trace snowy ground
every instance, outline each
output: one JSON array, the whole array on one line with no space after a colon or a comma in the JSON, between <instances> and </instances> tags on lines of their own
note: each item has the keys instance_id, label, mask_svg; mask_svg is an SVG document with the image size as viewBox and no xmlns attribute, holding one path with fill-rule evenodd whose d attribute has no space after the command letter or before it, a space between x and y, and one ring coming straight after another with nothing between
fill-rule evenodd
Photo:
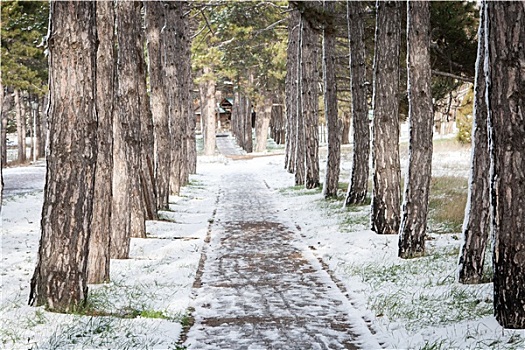
<instances>
[{"instance_id":1,"label":"snowy ground","mask_svg":"<svg viewBox=\"0 0 525 350\"><path fill-rule=\"evenodd\" d=\"M95 309L128 317L93 316L54 314L27 305L30 279L34 269L39 237L39 219L42 203L42 188L27 192L16 193L5 200L2 212L0 272L0 348L15 349L89 349L93 348L176 349L183 325L188 324L187 309L192 303L192 288L206 234L213 217L216 199L221 187L220 176L240 166L253 168L271 190L281 213L285 213L293 224L298 226L307 253L322 258L361 315L367 315L378 338L390 348L438 349L465 348L508 349L525 347L525 334L521 331L502 330L492 315L492 283L465 287L454 280L459 245L458 234L431 234L426 257L405 261L397 258L397 236L379 236L368 230L369 206L364 206L343 210L339 201L325 201L318 190L307 191L293 187L293 176L283 170L283 155L237 161L228 160L221 156L199 158L198 172L180 196L171 198L171 211L162 213L163 217L176 222L147 222L149 239L132 239L131 259L112 261L111 284L90 287L90 302ZM437 145L433 167L435 176L468 176L469 149L457 147L452 150ZM344 157L341 179L346 181L349 173L349 157ZM8 169L12 176L27 174L31 169L21 167Z\"/></svg>"}]
</instances>

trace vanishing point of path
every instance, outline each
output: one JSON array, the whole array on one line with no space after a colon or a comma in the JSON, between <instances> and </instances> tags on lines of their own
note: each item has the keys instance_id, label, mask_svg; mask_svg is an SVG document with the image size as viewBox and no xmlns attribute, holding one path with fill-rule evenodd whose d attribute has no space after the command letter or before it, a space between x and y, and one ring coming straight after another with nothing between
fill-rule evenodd
<instances>
[{"instance_id":1,"label":"vanishing point of path","mask_svg":"<svg viewBox=\"0 0 525 350\"><path fill-rule=\"evenodd\" d=\"M189 331L185 345L190 349L354 349L361 347L358 334L363 336L364 320L350 314L349 302L319 263L307 249L300 248L299 233L279 210L270 190L262 177L249 167L249 163L244 160L232 162L232 171L223 176L214 221L210 225L209 242L205 247L203 255L204 262L195 285L194 315L195 323ZM218 144L220 150L231 148ZM220 143L232 142L221 138Z\"/></svg>"}]
</instances>

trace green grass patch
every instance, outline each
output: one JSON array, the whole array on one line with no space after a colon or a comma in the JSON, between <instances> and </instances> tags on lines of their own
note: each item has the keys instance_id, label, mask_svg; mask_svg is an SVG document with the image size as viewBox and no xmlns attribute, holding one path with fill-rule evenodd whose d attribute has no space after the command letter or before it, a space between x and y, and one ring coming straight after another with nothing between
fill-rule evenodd
<instances>
[{"instance_id":1,"label":"green grass patch","mask_svg":"<svg viewBox=\"0 0 525 350\"><path fill-rule=\"evenodd\" d=\"M431 232L438 233L454 233L461 232L463 222L468 190L468 180L462 177L433 177L431 181L429 200L429 226Z\"/></svg>"}]
</instances>

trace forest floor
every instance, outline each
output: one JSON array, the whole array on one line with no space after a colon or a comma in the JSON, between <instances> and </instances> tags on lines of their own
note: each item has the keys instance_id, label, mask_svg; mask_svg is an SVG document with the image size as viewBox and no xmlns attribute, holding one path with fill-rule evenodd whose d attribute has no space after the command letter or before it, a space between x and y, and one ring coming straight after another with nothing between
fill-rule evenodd
<instances>
[{"instance_id":1,"label":"forest floor","mask_svg":"<svg viewBox=\"0 0 525 350\"><path fill-rule=\"evenodd\" d=\"M31 189L13 193L5 199L2 214L1 253L0 348L15 349L182 349L186 348L272 349L360 348L431 349L470 348L504 349L525 347L524 331L502 330L492 315L492 283L464 286L454 281L460 242L460 226L451 217L461 217L463 210L454 196L465 197L471 150L450 140L436 140L434 145L432 206L426 257L404 261L397 258L397 236L378 236L368 229L369 205L342 209L343 194L351 163L351 149L343 147L341 199L325 201L320 190L308 190L293 186L293 176L284 170L282 148L273 146L268 152L248 157L233 146L235 156L199 156L198 173L177 197L170 197L170 211L161 212L162 221L147 222L148 239L132 239L131 259L111 261L111 283L90 287L88 307L74 315L56 314L27 305L29 282L36 262L43 188L43 172L25 167L7 169L6 181L31 173L42 174L30 177ZM321 169L325 166L325 146L321 151ZM401 144L401 156L406 160L406 144ZM97 316L97 312L109 313L113 316Z\"/></svg>"}]
</instances>

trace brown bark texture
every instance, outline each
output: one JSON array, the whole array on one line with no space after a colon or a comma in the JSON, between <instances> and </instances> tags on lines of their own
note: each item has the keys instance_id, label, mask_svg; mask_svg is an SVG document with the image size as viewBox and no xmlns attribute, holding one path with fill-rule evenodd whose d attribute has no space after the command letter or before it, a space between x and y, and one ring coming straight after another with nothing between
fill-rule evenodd
<instances>
[{"instance_id":1,"label":"brown bark texture","mask_svg":"<svg viewBox=\"0 0 525 350\"><path fill-rule=\"evenodd\" d=\"M434 121L431 85L430 47L430 3L425 1L409 1L407 7L407 70L408 74L409 126L409 148L408 167L405 179L404 196L402 207L401 224L399 234L398 256L402 258L413 258L423 256L425 252L425 240L428 210L428 199L430 187L433 143L433 127Z\"/></svg>"},{"instance_id":2,"label":"brown bark texture","mask_svg":"<svg viewBox=\"0 0 525 350\"><path fill-rule=\"evenodd\" d=\"M216 90L215 86L216 84L214 79L207 78L212 73L210 67L204 67L203 71L205 79L202 83L203 98L201 102L202 107L201 120L204 126L204 155L214 155L216 146L216 121L215 108L216 102L215 98Z\"/></svg>"},{"instance_id":3,"label":"brown bark texture","mask_svg":"<svg viewBox=\"0 0 525 350\"><path fill-rule=\"evenodd\" d=\"M306 18L304 18L301 33L302 37L301 42L301 48L302 50L300 63L301 67L301 95L302 117L304 121L305 171L305 187L309 190L320 186L318 149L319 147L318 112L319 107L318 96L318 76L317 61L318 51L317 47L318 37L311 24Z\"/></svg>"},{"instance_id":4,"label":"brown bark texture","mask_svg":"<svg viewBox=\"0 0 525 350\"><path fill-rule=\"evenodd\" d=\"M460 250L458 274L458 279L460 283L474 284L481 283L487 242L490 230L490 186L489 182L490 166L490 156L488 148L487 109L485 98L486 81L483 69L485 57L485 39L484 20L485 12L483 6L480 10L480 23L478 33L478 44L474 93L474 106L473 111L474 117L472 131L472 143L471 166L467 202L462 231L462 245Z\"/></svg>"},{"instance_id":5,"label":"brown bark texture","mask_svg":"<svg viewBox=\"0 0 525 350\"><path fill-rule=\"evenodd\" d=\"M299 22L299 39L297 47L297 79L296 96L297 114L295 130L296 135L295 142L295 186L305 185L306 162L305 131L305 124L303 112L302 94L303 86L302 88L303 82L302 78L303 70L302 64L303 48L303 29L305 20L301 14Z\"/></svg>"},{"instance_id":6,"label":"brown bark texture","mask_svg":"<svg viewBox=\"0 0 525 350\"><path fill-rule=\"evenodd\" d=\"M163 54L165 58L165 67L168 89L169 113L171 136L171 158L170 181L170 195L178 195L182 186L181 179L182 172L181 168L183 160L183 145L184 129L183 106L181 102L181 91L182 79L180 65L182 48L181 50L180 22L183 16L182 12L181 3L174 1L165 1L166 15L166 21L165 26L162 32L162 40L166 43Z\"/></svg>"},{"instance_id":7,"label":"brown bark texture","mask_svg":"<svg viewBox=\"0 0 525 350\"><path fill-rule=\"evenodd\" d=\"M114 47L115 39L114 33L115 23L114 2L99 2L96 9L97 19L97 33L98 41L96 75L96 99L98 122L97 134L98 152L96 167L93 210L92 231L90 239L88 261L88 283L94 284L108 282L110 278L111 205L107 205L112 202L113 145L113 122L115 75L116 64Z\"/></svg>"},{"instance_id":8,"label":"brown bark texture","mask_svg":"<svg viewBox=\"0 0 525 350\"><path fill-rule=\"evenodd\" d=\"M300 25L300 13L295 7L290 9L288 21L288 39L286 69L285 92L286 116L285 167L289 173L295 173L295 163L297 134L297 104L298 86L297 82L298 78L298 56Z\"/></svg>"},{"instance_id":9,"label":"brown bark texture","mask_svg":"<svg viewBox=\"0 0 525 350\"><path fill-rule=\"evenodd\" d=\"M336 44L336 34L335 29L332 23L327 23L323 29L322 57L323 63L324 107L324 111L327 124L328 139L327 142L328 146L326 172L325 179L323 185L323 194L325 198L331 197L336 198L337 196L340 170L340 160L341 130L338 117L337 99L335 54ZM335 16L335 3L330 1L324 1L324 11L330 16Z\"/></svg>"},{"instance_id":10,"label":"brown bark texture","mask_svg":"<svg viewBox=\"0 0 525 350\"><path fill-rule=\"evenodd\" d=\"M265 93L257 107L256 120L255 132L256 138L256 145L255 152L262 152L266 151L267 145L268 131L271 118L272 102L273 104L272 97L267 93Z\"/></svg>"},{"instance_id":11,"label":"brown bark texture","mask_svg":"<svg viewBox=\"0 0 525 350\"><path fill-rule=\"evenodd\" d=\"M137 34L134 38L137 52L136 74L139 106L140 106L140 146L141 150L140 171L140 191L142 199L142 208L138 209L144 212L139 216L140 220L155 220L158 218L157 213L157 196L155 180L155 160L154 154L155 150L154 131L154 123L151 110L150 99L147 89L147 66L144 55L145 39L144 30L142 30L142 15L138 19L140 24ZM145 225L143 230L135 231L134 237L146 238Z\"/></svg>"},{"instance_id":12,"label":"brown bark texture","mask_svg":"<svg viewBox=\"0 0 525 350\"><path fill-rule=\"evenodd\" d=\"M26 154L25 133L25 124L26 122L24 113L23 115L23 110L21 98L21 94L19 89L14 89L14 103L16 119L17 127L17 138L18 156L18 160L21 164L26 161Z\"/></svg>"},{"instance_id":13,"label":"brown bark texture","mask_svg":"<svg viewBox=\"0 0 525 350\"><path fill-rule=\"evenodd\" d=\"M247 153L253 152L253 129L254 125L252 125L252 103L248 96L244 96L243 116L244 118L243 125L244 129L243 148Z\"/></svg>"},{"instance_id":14,"label":"brown bark texture","mask_svg":"<svg viewBox=\"0 0 525 350\"><path fill-rule=\"evenodd\" d=\"M400 26L400 3L393 1L377 1L376 36L374 62L374 94L373 98L374 108L372 149L373 167L373 190L371 208L371 229L379 234L397 234L399 230L400 218L400 175L399 144L399 111L398 98L399 76Z\"/></svg>"},{"instance_id":15,"label":"brown bark texture","mask_svg":"<svg viewBox=\"0 0 525 350\"><path fill-rule=\"evenodd\" d=\"M141 237L145 230L145 221L143 209L140 178L141 166L141 109L139 97L139 76L137 72L137 65L142 52L137 45L137 39L140 29L140 2L132 2L118 1L116 9L116 19L118 48L117 52L118 56L116 98L118 107L115 111L114 140L113 202L112 217L111 257L118 259L128 258L130 237Z\"/></svg>"},{"instance_id":16,"label":"brown bark texture","mask_svg":"<svg viewBox=\"0 0 525 350\"><path fill-rule=\"evenodd\" d=\"M85 303L87 296L87 263L89 242L91 231L94 187L97 152L97 130L95 70L96 64L96 6L94 2L52 2L50 6L49 68L50 98L51 103L49 113L51 141L47 161L47 169L41 225L41 237L38 255L38 262L31 281L29 305L44 306L50 311L63 312L71 312Z\"/></svg>"},{"instance_id":17,"label":"brown bark texture","mask_svg":"<svg viewBox=\"0 0 525 350\"><path fill-rule=\"evenodd\" d=\"M165 42L161 40L161 30L165 24L164 7L163 2L157 1L144 2L145 9L146 31L148 58L148 64L150 87L150 100L154 131L155 179L157 198L157 208L162 210L169 209L169 185L170 163L171 159L170 150L170 136L167 91L166 79L164 78L162 53L164 49Z\"/></svg>"},{"instance_id":18,"label":"brown bark texture","mask_svg":"<svg viewBox=\"0 0 525 350\"><path fill-rule=\"evenodd\" d=\"M486 25L487 64L485 64L487 78L489 141L491 164L491 187L490 191L492 216L494 283L494 310L497 321L505 328L525 329L525 128L525 7L523 2L487 2Z\"/></svg>"},{"instance_id":19,"label":"brown bark texture","mask_svg":"<svg viewBox=\"0 0 525 350\"><path fill-rule=\"evenodd\" d=\"M353 132L353 147L352 166L348 190L346 196L344 205L361 204L365 203L368 188L370 143L370 124L368 114L367 92L366 79L366 57L364 37L364 15L365 9L363 3L358 1L347 1L347 11L348 29L350 53L349 59L351 78L351 84Z\"/></svg>"}]
</instances>

